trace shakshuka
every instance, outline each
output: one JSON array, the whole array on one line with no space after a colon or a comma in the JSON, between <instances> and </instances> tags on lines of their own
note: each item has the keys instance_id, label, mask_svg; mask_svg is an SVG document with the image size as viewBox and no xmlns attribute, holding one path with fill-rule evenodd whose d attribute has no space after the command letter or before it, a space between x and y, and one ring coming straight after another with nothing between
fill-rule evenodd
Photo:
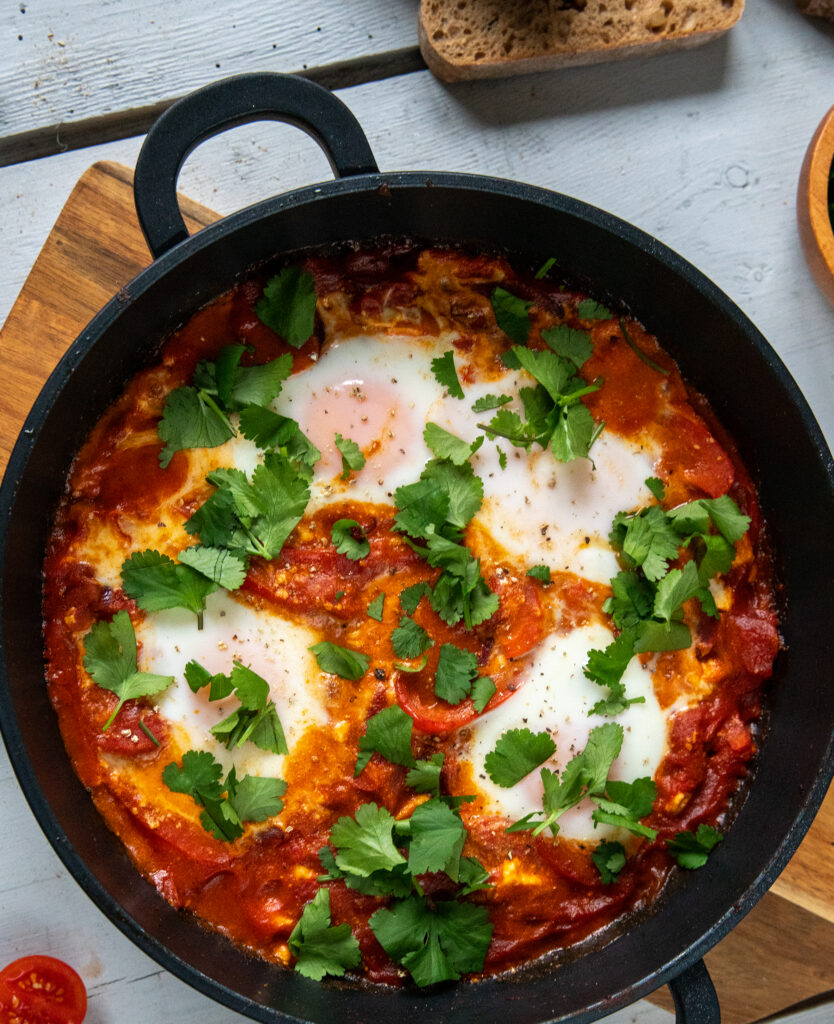
<instances>
[{"instance_id":1,"label":"shakshuka","mask_svg":"<svg viewBox=\"0 0 834 1024\"><path fill-rule=\"evenodd\" d=\"M505 971L598 934L603 942L649 909L673 871L697 871L721 841L755 751L763 688L780 645L770 562L754 486L705 401L686 386L672 359L636 319L563 281L554 259L527 269L498 257L394 244L301 258L266 269L202 309L171 337L97 424L72 466L44 561L44 613L49 692L74 769L142 874L164 897L245 948L313 978L346 974L379 983L427 985Z\"/></svg>"}]
</instances>

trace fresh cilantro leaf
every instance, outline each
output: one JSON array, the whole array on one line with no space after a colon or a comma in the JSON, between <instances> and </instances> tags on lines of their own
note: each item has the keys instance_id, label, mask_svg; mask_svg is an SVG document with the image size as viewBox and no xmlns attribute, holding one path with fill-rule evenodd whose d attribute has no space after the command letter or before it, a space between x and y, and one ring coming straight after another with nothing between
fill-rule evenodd
<instances>
[{"instance_id":1,"label":"fresh cilantro leaf","mask_svg":"<svg viewBox=\"0 0 834 1024\"><path fill-rule=\"evenodd\" d=\"M614 882L626 863L626 852L620 843L612 842L603 842L598 845L591 855L593 862L599 870L603 884L609 885Z\"/></svg>"},{"instance_id":2,"label":"fresh cilantro leaf","mask_svg":"<svg viewBox=\"0 0 834 1024\"><path fill-rule=\"evenodd\" d=\"M98 686L117 694L118 704L102 728L104 732L110 726L126 700L158 693L168 688L174 681L174 677L138 671L136 637L129 614L125 611L118 611L110 623L102 621L94 623L84 638L84 668Z\"/></svg>"},{"instance_id":3,"label":"fresh cilantro leaf","mask_svg":"<svg viewBox=\"0 0 834 1024\"><path fill-rule=\"evenodd\" d=\"M623 727L616 723L607 723L590 730L585 749L568 763L560 775L545 768L540 769L544 791L543 800L544 819L537 822L538 814L530 814L507 828L508 833L533 827L534 836L549 827L555 836L559 831L558 818L566 811L580 802L584 795L602 794L612 764L620 752L624 735Z\"/></svg>"},{"instance_id":4,"label":"fresh cilantro leaf","mask_svg":"<svg viewBox=\"0 0 834 1024\"><path fill-rule=\"evenodd\" d=\"M356 442L348 438L344 438L338 431L334 436L334 442L342 457L342 469L341 480L347 480L352 471L359 471L364 467L366 459L364 455Z\"/></svg>"},{"instance_id":5,"label":"fresh cilantro leaf","mask_svg":"<svg viewBox=\"0 0 834 1024\"><path fill-rule=\"evenodd\" d=\"M265 407L275 400L281 392L283 383L291 374L293 362L290 353L286 353L264 364L242 367L236 366L227 390L219 393L226 409L234 411L239 411L247 406Z\"/></svg>"},{"instance_id":6,"label":"fresh cilantro leaf","mask_svg":"<svg viewBox=\"0 0 834 1024\"><path fill-rule=\"evenodd\" d=\"M404 612L409 615L413 615L423 596L427 596L431 594L431 588L428 583L421 581L406 588L400 593L399 598L400 604Z\"/></svg>"},{"instance_id":7,"label":"fresh cilantro leaf","mask_svg":"<svg viewBox=\"0 0 834 1024\"><path fill-rule=\"evenodd\" d=\"M417 875L431 871L448 873L453 880L457 880L459 862L466 835L462 820L443 801L433 798L417 806L409 819L410 829L410 840L408 862L411 873Z\"/></svg>"},{"instance_id":8,"label":"fresh cilantro leaf","mask_svg":"<svg viewBox=\"0 0 834 1024\"><path fill-rule=\"evenodd\" d=\"M498 408L511 402L513 397L509 395L498 395L486 394L474 402L471 409L476 413L486 412Z\"/></svg>"},{"instance_id":9,"label":"fresh cilantro leaf","mask_svg":"<svg viewBox=\"0 0 834 1024\"><path fill-rule=\"evenodd\" d=\"M318 890L313 900L305 906L301 916L287 940L289 951L298 958L294 969L305 977L318 981L326 975L343 976L347 968L358 966L362 960L358 942L347 923L336 926L331 926L330 891L323 888Z\"/></svg>"},{"instance_id":10,"label":"fresh cilantro leaf","mask_svg":"<svg viewBox=\"0 0 834 1024\"><path fill-rule=\"evenodd\" d=\"M589 410L583 404L580 403L563 408L562 415L557 418L555 428L550 439L551 452L558 461L567 462L580 457L589 457L590 450L603 428L604 424L597 424Z\"/></svg>"},{"instance_id":11,"label":"fresh cilantro leaf","mask_svg":"<svg viewBox=\"0 0 834 1024\"><path fill-rule=\"evenodd\" d=\"M672 569L658 582L654 605L654 616L668 623L684 602L695 596L702 585L694 562L690 561L681 569Z\"/></svg>"},{"instance_id":12,"label":"fresh cilantro leaf","mask_svg":"<svg viewBox=\"0 0 834 1024\"><path fill-rule=\"evenodd\" d=\"M557 261L555 257L549 257L535 273L534 277L538 280L543 279L549 272L556 263Z\"/></svg>"},{"instance_id":13,"label":"fresh cilantro leaf","mask_svg":"<svg viewBox=\"0 0 834 1024\"><path fill-rule=\"evenodd\" d=\"M391 896L402 898L410 895L413 889L413 884L406 861L389 870L376 870L365 876L354 875L339 868L330 847L324 847L319 852L319 858L323 867L327 873L318 877L319 882L343 880L348 887L366 895L379 896Z\"/></svg>"},{"instance_id":14,"label":"fresh cilantro leaf","mask_svg":"<svg viewBox=\"0 0 834 1024\"><path fill-rule=\"evenodd\" d=\"M259 319L294 348L300 348L313 334L315 324L316 296L314 280L312 274L297 267L286 267L280 273L269 280L264 289L263 296L255 305L254 310Z\"/></svg>"},{"instance_id":15,"label":"fresh cilantro leaf","mask_svg":"<svg viewBox=\"0 0 834 1024\"><path fill-rule=\"evenodd\" d=\"M637 637L634 648L636 654L648 651L684 650L691 645L692 640L690 630L683 622L673 621L665 623L651 619L640 622L636 628Z\"/></svg>"},{"instance_id":16,"label":"fresh cilantro leaf","mask_svg":"<svg viewBox=\"0 0 834 1024\"><path fill-rule=\"evenodd\" d=\"M507 456L505 452L496 444L496 450L498 454L499 466L502 471L506 469L507 465Z\"/></svg>"},{"instance_id":17,"label":"fresh cilantro leaf","mask_svg":"<svg viewBox=\"0 0 834 1024\"><path fill-rule=\"evenodd\" d=\"M565 324L559 324L541 331L542 337L550 349L558 355L573 362L577 369L581 368L594 352L589 332L572 328Z\"/></svg>"},{"instance_id":18,"label":"fresh cilantro leaf","mask_svg":"<svg viewBox=\"0 0 834 1024\"><path fill-rule=\"evenodd\" d=\"M571 361L546 350L530 350L515 346L514 351L522 367L544 387L554 402L558 404L563 401L574 381L575 369Z\"/></svg>"},{"instance_id":19,"label":"fresh cilantro leaf","mask_svg":"<svg viewBox=\"0 0 834 1024\"><path fill-rule=\"evenodd\" d=\"M499 327L516 345L526 345L529 337L530 325L529 311L534 303L515 296L501 287L496 287L489 298Z\"/></svg>"},{"instance_id":20,"label":"fresh cilantro leaf","mask_svg":"<svg viewBox=\"0 0 834 1024\"><path fill-rule=\"evenodd\" d=\"M543 583L548 584L551 582L551 572L549 567L543 564L539 564L532 567L528 570L526 575L538 580Z\"/></svg>"},{"instance_id":21,"label":"fresh cilantro leaf","mask_svg":"<svg viewBox=\"0 0 834 1024\"><path fill-rule=\"evenodd\" d=\"M287 784L284 780L275 778L262 778L246 774L239 782L233 792L230 792L229 801L241 821L260 822L276 815L283 809L282 797L286 794Z\"/></svg>"},{"instance_id":22,"label":"fresh cilantro leaf","mask_svg":"<svg viewBox=\"0 0 834 1024\"><path fill-rule=\"evenodd\" d=\"M209 685L209 701L224 699L233 693L234 686L229 675L221 673L213 675L195 660L191 660L186 664L184 672L186 680L191 690L195 693L204 686Z\"/></svg>"},{"instance_id":23,"label":"fresh cilantro leaf","mask_svg":"<svg viewBox=\"0 0 834 1024\"><path fill-rule=\"evenodd\" d=\"M490 677L484 676L479 676L473 680L470 695L475 709L478 714L482 713L496 691L495 683Z\"/></svg>"},{"instance_id":24,"label":"fresh cilantro leaf","mask_svg":"<svg viewBox=\"0 0 834 1024\"><path fill-rule=\"evenodd\" d=\"M656 794L656 786L649 777L637 778L632 784L611 779L606 783L604 796L592 795L591 799L597 806L592 816L595 824L602 823L624 828L633 833L653 841L657 835L656 830L642 824L639 819L651 813Z\"/></svg>"},{"instance_id":25,"label":"fresh cilantro leaf","mask_svg":"<svg viewBox=\"0 0 834 1024\"><path fill-rule=\"evenodd\" d=\"M159 455L160 468L167 468L174 454L181 450L201 447L210 448L219 446L235 436L235 431L228 419L211 396L190 386L183 386L171 392L168 396L157 428L158 436L165 444Z\"/></svg>"},{"instance_id":26,"label":"fresh cilantro leaf","mask_svg":"<svg viewBox=\"0 0 834 1024\"><path fill-rule=\"evenodd\" d=\"M489 880L491 876L482 863L476 858L470 858L462 857L458 869L458 882L465 886L458 895L465 896L474 892L494 887Z\"/></svg>"},{"instance_id":27,"label":"fresh cilantro leaf","mask_svg":"<svg viewBox=\"0 0 834 1024\"><path fill-rule=\"evenodd\" d=\"M338 604L342 599L346 593L344 589L339 589L335 594L333 600L334 604Z\"/></svg>"},{"instance_id":28,"label":"fresh cilantro leaf","mask_svg":"<svg viewBox=\"0 0 834 1024\"><path fill-rule=\"evenodd\" d=\"M369 617L379 622L383 622L383 613L385 597L385 593L381 592L369 603L366 610Z\"/></svg>"},{"instance_id":29,"label":"fresh cilantro leaf","mask_svg":"<svg viewBox=\"0 0 834 1024\"><path fill-rule=\"evenodd\" d=\"M428 793L439 798L439 788L440 774L445 757L444 753L435 753L427 760L416 761L406 776L406 784L420 793Z\"/></svg>"},{"instance_id":30,"label":"fresh cilantro leaf","mask_svg":"<svg viewBox=\"0 0 834 1024\"><path fill-rule=\"evenodd\" d=\"M332 826L330 840L337 850L335 860L338 867L347 872L366 878L377 870L391 870L404 863L405 859L395 847L392 836L395 820L387 810L372 803L361 804L356 812L355 820L347 816L342 817Z\"/></svg>"},{"instance_id":31,"label":"fresh cilantro leaf","mask_svg":"<svg viewBox=\"0 0 834 1024\"><path fill-rule=\"evenodd\" d=\"M530 424L525 422L517 412L502 409L487 423L477 423L478 427L486 432L490 438L501 437L505 438L517 447L524 447L528 452L535 438L535 431L531 428Z\"/></svg>"},{"instance_id":32,"label":"fresh cilantro leaf","mask_svg":"<svg viewBox=\"0 0 834 1024\"><path fill-rule=\"evenodd\" d=\"M666 844L669 850L676 858L680 866L691 870L699 868L705 865L710 851L723 840L723 836L714 827L701 823L698 827L696 832L681 831L672 839L667 839Z\"/></svg>"},{"instance_id":33,"label":"fresh cilantro leaf","mask_svg":"<svg viewBox=\"0 0 834 1024\"><path fill-rule=\"evenodd\" d=\"M464 393L459 380L455 366L453 351L449 350L439 357L432 360L431 367L434 375L439 384L446 388L450 396L460 399L464 399Z\"/></svg>"},{"instance_id":34,"label":"fresh cilantro leaf","mask_svg":"<svg viewBox=\"0 0 834 1024\"><path fill-rule=\"evenodd\" d=\"M218 589L217 583L187 565L179 565L167 556L151 549L141 552L136 552L123 562L121 571L123 590L145 611L158 611L175 607L183 607L200 616L205 609L206 597Z\"/></svg>"},{"instance_id":35,"label":"fresh cilantro leaf","mask_svg":"<svg viewBox=\"0 0 834 1024\"><path fill-rule=\"evenodd\" d=\"M262 677L240 662L235 661L230 677L220 674L213 676L192 660L186 667L186 677L193 691L201 679L204 686L207 681L211 684L209 699L213 701L227 698L233 691L242 705L210 729L212 734L223 742L228 749L238 748L249 740L260 748L278 754L288 754L288 748L284 732L274 702L269 701L269 684Z\"/></svg>"},{"instance_id":36,"label":"fresh cilantro leaf","mask_svg":"<svg viewBox=\"0 0 834 1024\"><path fill-rule=\"evenodd\" d=\"M494 749L487 754L485 760L485 769L494 783L504 788L510 788L515 785L555 753L556 745L549 733L545 732L534 733L528 728L507 730L499 738Z\"/></svg>"},{"instance_id":37,"label":"fresh cilantro leaf","mask_svg":"<svg viewBox=\"0 0 834 1024\"><path fill-rule=\"evenodd\" d=\"M346 518L335 521L331 528L331 538L337 551L355 562L364 558L370 553L370 545L364 530L356 520Z\"/></svg>"},{"instance_id":38,"label":"fresh cilantro leaf","mask_svg":"<svg viewBox=\"0 0 834 1024\"><path fill-rule=\"evenodd\" d=\"M714 499L699 499L671 510L668 514L677 532L683 535L690 535L696 533L706 533L709 520L729 543L734 544L744 535L750 525L750 518L742 513L732 498L726 494Z\"/></svg>"},{"instance_id":39,"label":"fresh cilantro leaf","mask_svg":"<svg viewBox=\"0 0 834 1024\"><path fill-rule=\"evenodd\" d=\"M624 631L603 650L593 649L589 651L588 661L583 670L585 676L595 682L610 689L611 697L607 700L599 702L591 709L591 714L616 715L634 702L644 702L644 698L624 699L625 688L621 682L621 678L635 652L635 633L633 629Z\"/></svg>"},{"instance_id":40,"label":"fresh cilantro leaf","mask_svg":"<svg viewBox=\"0 0 834 1024\"><path fill-rule=\"evenodd\" d=\"M202 826L218 839L231 842L243 834L242 821L262 821L280 812L283 807L282 797L287 785L280 779L260 779L248 775L238 781L233 768L221 783L222 767L209 752L190 750L183 755L182 768L172 762L163 769L162 778L170 790L187 794L204 810L200 818Z\"/></svg>"},{"instance_id":41,"label":"fresh cilantro leaf","mask_svg":"<svg viewBox=\"0 0 834 1024\"><path fill-rule=\"evenodd\" d=\"M621 571L611 581L613 596L607 599L603 607L604 611L611 615L615 625L620 629L626 629L635 626L642 620L651 617L654 600L654 588L642 577L631 571Z\"/></svg>"},{"instance_id":42,"label":"fresh cilantro leaf","mask_svg":"<svg viewBox=\"0 0 834 1024\"><path fill-rule=\"evenodd\" d=\"M365 734L359 738L359 754L354 773L357 777L366 766L375 751L388 761L411 768L416 763L411 750L411 740L413 725L413 719L395 704L382 710L367 720Z\"/></svg>"},{"instance_id":43,"label":"fresh cilantro leaf","mask_svg":"<svg viewBox=\"0 0 834 1024\"><path fill-rule=\"evenodd\" d=\"M378 940L390 957L408 970L417 985L423 987L443 981L459 979L462 973L482 970L493 929L485 907L470 903L451 900L434 900L431 908L423 896L415 895L392 906L375 911L369 922Z\"/></svg>"},{"instance_id":44,"label":"fresh cilantro leaf","mask_svg":"<svg viewBox=\"0 0 834 1024\"><path fill-rule=\"evenodd\" d=\"M178 556L179 564L187 566L227 590L236 590L244 583L247 567L245 558L238 553L225 549L196 545L181 551Z\"/></svg>"},{"instance_id":45,"label":"fresh cilantro leaf","mask_svg":"<svg viewBox=\"0 0 834 1024\"><path fill-rule=\"evenodd\" d=\"M258 405L249 405L240 412L239 422L241 434L263 450L274 450L299 467L306 467L308 476L311 476L312 468L321 456L321 452L305 435L295 420Z\"/></svg>"},{"instance_id":46,"label":"fresh cilantro leaf","mask_svg":"<svg viewBox=\"0 0 834 1024\"><path fill-rule=\"evenodd\" d=\"M362 652L339 646L328 641L322 641L308 648L314 653L320 670L326 673L338 675L342 678L355 681L361 678L369 668L370 658Z\"/></svg>"},{"instance_id":47,"label":"fresh cilantro leaf","mask_svg":"<svg viewBox=\"0 0 834 1024\"><path fill-rule=\"evenodd\" d=\"M394 663L393 668L399 671L414 674L420 672L426 667L428 660L428 655L424 653L417 663L408 664L398 661Z\"/></svg>"},{"instance_id":48,"label":"fresh cilantro leaf","mask_svg":"<svg viewBox=\"0 0 834 1024\"><path fill-rule=\"evenodd\" d=\"M398 627L391 633L391 641L396 656L401 659L412 659L418 657L433 646L434 642L420 625L408 617L402 617Z\"/></svg>"},{"instance_id":49,"label":"fresh cilantro leaf","mask_svg":"<svg viewBox=\"0 0 834 1024\"><path fill-rule=\"evenodd\" d=\"M479 510L483 501L483 484L468 462L458 466L447 460L430 460L421 475L421 479L439 488L449 499L448 522L462 530Z\"/></svg>"},{"instance_id":50,"label":"fresh cilantro leaf","mask_svg":"<svg viewBox=\"0 0 834 1024\"><path fill-rule=\"evenodd\" d=\"M646 486L658 502L663 502L665 495L665 491L663 483L661 479L656 477L650 477L645 480Z\"/></svg>"},{"instance_id":51,"label":"fresh cilantro leaf","mask_svg":"<svg viewBox=\"0 0 834 1024\"><path fill-rule=\"evenodd\" d=\"M423 436L426 444L436 457L443 459L447 459L457 466L463 465L481 446L484 439L480 436L470 444L466 442L434 423L428 422L425 427Z\"/></svg>"},{"instance_id":52,"label":"fresh cilantro leaf","mask_svg":"<svg viewBox=\"0 0 834 1024\"><path fill-rule=\"evenodd\" d=\"M603 320L612 318L613 314L610 309L592 299L584 299L579 302L577 308L577 314L580 319L599 319Z\"/></svg>"},{"instance_id":53,"label":"fresh cilantro leaf","mask_svg":"<svg viewBox=\"0 0 834 1024\"><path fill-rule=\"evenodd\" d=\"M635 566L640 566L648 580L655 582L661 579L667 571L669 561L677 557L680 542L678 536L672 528L667 515L659 506L652 506L639 514L628 519L626 533L623 542L623 551Z\"/></svg>"},{"instance_id":54,"label":"fresh cilantro leaf","mask_svg":"<svg viewBox=\"0 0 834 1024\"><path fill-rule=\"evenodd\" d=\"M705 585L714 577L728 573L735 558L735 546L720 535L710 534L695 537L695 546L699 578Z\"/></svg>"},{"instance_id":55,"label":"fresh cilantro leaf","mask_svg":"<svg viewBox=\"0 0 834 1024\"><path fill-rule=\"evenodd\" d=\"M477 656L472 652L459 648L447 642L441 646L434 684L434 690L437 696L451 704L459 704L469 695L473 681L478 673Z\"/></svg>"}]
</instances>

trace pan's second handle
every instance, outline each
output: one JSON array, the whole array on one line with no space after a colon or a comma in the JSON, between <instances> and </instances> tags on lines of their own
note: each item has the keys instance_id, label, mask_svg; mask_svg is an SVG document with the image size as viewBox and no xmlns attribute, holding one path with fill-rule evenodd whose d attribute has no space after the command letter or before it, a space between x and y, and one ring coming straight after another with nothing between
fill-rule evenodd
<instances>
[{"instance_id":1,"label":"pan's second handle","mask_svg":"<svg viewBox=\"0 0 834 1024\"><path fill-rule=\"evenodd\" d=\"M151 127L138 157L134 181L134 194L139 222L155 259L187 237L188 233L177 202L176 185L179 172L189 153L201 142L232 127L257 120L277 120L295 125L313 137L325 152L336 177L378 172L378 168L363 130L347 106L327 89L300 77L273 73L256 73L235 76L202 88L174 103Z\"/></svg>"},{"instance_id":2,"label":"pan's second handle","mask_svg":"<svg viewBox=\"0 0 834 1024\"><path fill-rule=\"evenodd\" d=\"M669 982L676 1012L676 1024L720 1024L721 1018L719 1001L707 969L703 960L699 960Z\"/></svg>"}]
</instances>

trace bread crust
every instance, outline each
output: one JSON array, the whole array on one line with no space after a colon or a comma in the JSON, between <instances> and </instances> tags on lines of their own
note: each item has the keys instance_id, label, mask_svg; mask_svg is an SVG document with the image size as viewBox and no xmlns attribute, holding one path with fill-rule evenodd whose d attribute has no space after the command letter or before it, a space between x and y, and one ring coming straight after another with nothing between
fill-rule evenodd
<instances>
[{"instance_id":1,"label":"bread crust","mask_svg":"<svg viewBox=\"0 0 834 1024\"><path fill-rule=\"evenodd\" d=\"M732 27L743 14L745 0L527 0L421 0L419 23L420 48L429 67L436 76L446 81L499 77L595 63L695 46L711 41ZM827 0L808 0L812 4Z\"/></svg>"}]
</instances>

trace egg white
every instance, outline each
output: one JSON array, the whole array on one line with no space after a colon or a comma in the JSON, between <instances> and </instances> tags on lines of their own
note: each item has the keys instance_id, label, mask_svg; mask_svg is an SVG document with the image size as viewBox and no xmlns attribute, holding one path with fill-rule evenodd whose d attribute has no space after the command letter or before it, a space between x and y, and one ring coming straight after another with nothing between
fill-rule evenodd
<instances>
[{"instance_id":1,"label":"egg white","mask_svg":"<svg viewBox=\"0 0 834 1024\"><path fill-rule=\"evenodd\" d=\"M590 729L612 719L587 714L596 702L608 693L582 673L590 650L604 648L614 637L603 625L595 624L575 629L567 635L554 634L545 639L521 679L517 693L470 724L470 737L463 753L470 762L480 791L486 798L488 811L515 820L542 809L543 786L538 768L511 788L501 788L489 778L484 761L504 731L526 727L535 733L545 731L553 737L558 749L543 766L559 771L586 746ZM654 694L650 671L633 658L622 678L628 698L643 697L646 703L632 705L615 719L625 729L622 750L613 764L609 777L630 782L641 776L652 776L663 755L665 743L665 717ZM602 840L621 837L622 830L606 826L594 826L591 816L595 806L587 799L559 818L560 833L570 838Z\"/></svg>"}]
</instances>

